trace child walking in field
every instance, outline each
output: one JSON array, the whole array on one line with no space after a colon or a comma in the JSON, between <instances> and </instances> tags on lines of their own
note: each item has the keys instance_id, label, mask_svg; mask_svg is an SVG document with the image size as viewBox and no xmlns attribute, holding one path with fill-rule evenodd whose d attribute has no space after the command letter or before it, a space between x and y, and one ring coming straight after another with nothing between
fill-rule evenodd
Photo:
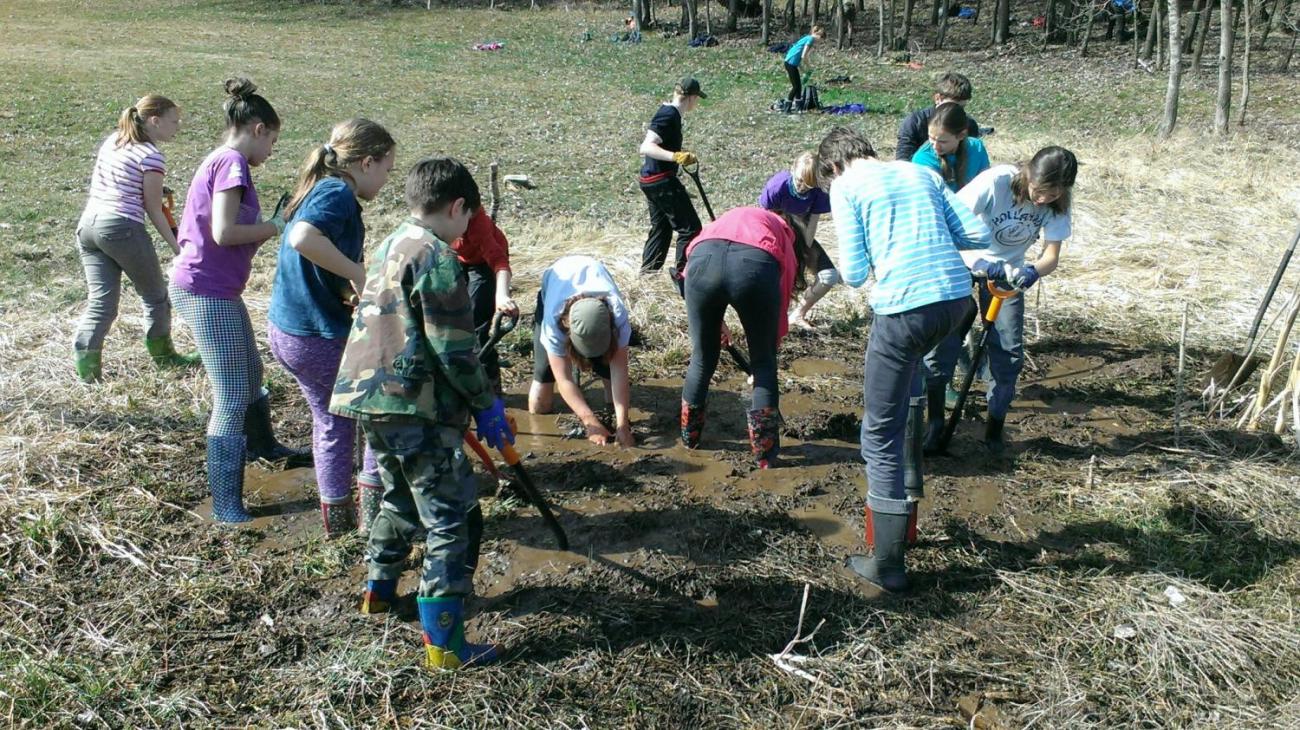
<instances>
[{"instance_id":1,"label":"child walking in field","mask_svg":"<svg viewBox=\"0 0 1300 730\"><path fill-rule=\"evenodd\" d=\"M918 149L927 141L930 119L940 105L951 102L964 107L972 98L972 86L968 78L962 74L947 72L937 79L933 98L934 106L921 109L911 113L901 124L898 134L895 160L910 161ZM968 136L977 138L981 136L980 128L974 119L968 116L967 121Z\"/></svg>"},{"instance_id":2,"label":"child walking in field","mask_svg":"<svg viewBox=\"0 0 1300 730\"><path fill-rule=\"evenodd\" d=\"M426 544L417 600L425 647L425 666L436 669L455 669L466 664L492 662L498 655L494 646L470 644L465 638L464 599L472 590L473 571L469 563L471 510L477 506L477 484L461 446L471 412L478 427L478 437L495 448L514 441L501 399L496 396L476 354L471 306L461 268L448 243L462 235L480 204L479 191L467 168L450 158L429 158L416 163L406 178L405 197L411 215L380 245L368 274L341 363L330 407L332 413L357 420L376 458L384 487L383 506L371 527L367 548L368 578L362 604L362 613L386 613L396 598L397 583L415 538Z\"/></svg>"},{"instance_id":3,"label":"child walking in field","mask_svg":"<svg viewBox=\"0 0 1300 730\"><path fill-rule=\"evenodd\" d=\"M1057 269L1063 241L1071 235L1071 196L1079 165L1073 152L1056 145L1039 150L1027 164L998 166L985 171L956 195L992 232L992 244L981 251L962 252L975 275L1023 292ZM991 378L984 442L994 454L1005 451L1003 428L1023 365L1024 353L1024 296L1005 299L993 325L988 347L988 361ZM962 341L952 337L945 339L927 359L929 398L933 398L951 378ZM941 397L937 408L931 399L927 443L932 451L942 430L943 412ZM1029 250L1042 234L1043 250L1032 263L1025 263ZM980 309L985 311L991 295L981 288Z\"/></svg>"},{"instance_id":4,"label":"child walking in field","mask_svg":"<svg viewBox=\"0 0 1300 730\"><path fill-rule=\"evenodd\" d=\"M803 71L811 72L811 64L810 60L815 42L825 38L825 29L819 25L813 25L809 34L802 37L790 46L785 56L783 65L788 77L791 87L786 99L792 104L789 108L793 110L793 102L801 97L803 92Z\"/></svg>"},{"instance_id":5,"label":"child walking in field","mask_svg":"<svg viewBox=\"0 0 1300 730\"><path fill-rule=\"evenodd\" d=\"M927 142L912 156L912 162L934 170L941 176L953 192L958 191L990 166L988 154L981 140L969 135L968 118L962 106L953 102L946 102L937 106L929 122Z\"/></svg>"},{"instance_id":6,"label":"child walking in field","mask_svg":"<svg viewBox=\"0 0 1300 730\"><path fill-rule=\"evenodd\" d=\"M800 225L790 217L752 206L730 210L706 227L689 247L685 294L692 350L681 403L681 437L686 448L698 448L705 419L709 383L719 360L724 313L729 306L736 310L745 332L752 367L753 391L747 422L752 452L760 468L770 468L779 454L780 440L779 391L777 381L777 350L788 330L787 313L792 291L802 287L802 268L808 256L807 238Z\"/></svg>"},{"instance_id":7,"label":"child walking in field","mask_svg":"<svg viewBox=\"0 0 1300 730\"><path fill-rule=\"evenodd\" d=\"M164 366L185 366L198 364L198 354L181 355L175 351L171 336L171 304L161 266L146 224L150 223L175 254L180 249L163 208L163 181L166 170L164 156L157 145L172 141L180 126L180 110L169 98L149 94L121 113L116 131L100 144L91 178L90 193L75 234L87 284L87 304L74 338L74 365L79 378L88 383L99 380L102 373L102 346L117 315L121 291L121 276L125 272L142 300L147 323L145 346L155 363Z\"/></svg>"},{"instance_id":8,"label":"child walking in field","mask_svg":"<svg viewBox=\"0 0 1300 730\"><path fill-rule=\"evenodd\" d=\"M789 318L789 323L807 330L815 329L807 320L808 313L840 280L839 274L827 253L815 239L820 216L831 211L829 196L820 188L816 175L816 155L805 151L797 157L789 170L779 172L767 180L758 202L762 208L791 216L802 224L806 238L811 244L809 263L816 267L816 280L805 291L797 310Z\"/></svg>"},{"instance_id":9,"label":"child walking in field","mask_svg":"<svg viewBox=\"0 0 1300 730\"><path fill-rule=\"evenodd\" d=\"M355 421L329 413L329 405L345 343L352 324L354 298L364 287L364 226L360 201L372 201L386 183L395 159L395 141L380 124L358 117L335 126L328 142L309 151L285 214L289 218L281 243L268 315L268 333L273 356L296 379L311 410L313 422L312 451L325 534L333 538L356 528L356 509L351 495L355 434Z\"/></svg>"},{"instance_id":10,"label":"child walking in field","mask_svg":"<svg viewBox=\"0 0 1300 730\"><path fill-rule=\"evenodd\" d=\"M987 248L990 240L988 228L961 203L934 172L909 163L879 161L868 140L848 128L836 127L820 142L819 177L832 180L830 194L840 251L839 260L845 283L858 288L872 272L877 280L870 297L874 315L864 364L864 415L860 440L868 484L866 516L868 532L875 539L873 556L852 556L849 567L870 583L890 592L906 590L908 584L904 560L909 522L915 524L915 503L921 498L921 442L913 435L922 427L924 391L918 367L923 356L948 335L971 310L970 273L957 249Z\"/></svg>"},{"instance_id":11,"label":"child walking in field","mask_svg":"<svg viewBox=\"0 0 1300 730\"><path fill-rule=\"evenodd\" d=\"M213 389L212 409L207 428L207 469L215 519L222 522L243 522L251 519L242 502L245 454L266 458L286 458L304 453L281 446L272 433L268 397L262 386L262 365L249 315L241 296L250 274L253 257L261 243L283 232L285 222L278 209L264 221L250 170L268 160L279 135L281 119L248 79L228 79L224 107L226 130L224 143L206 157L197 170L189 188L179 232L180 253L175 263L168 293L192 331Z\"/></svg>"},{"instance_id":12,"label":"child walking in field","mask_svg":"<svg viewBox=\"0 0 1300 730\"><path fill-rule=\"evenodd\" d=\"M675 88L672 100L661 105L650 122L639 150L644 159L640 172L639 185L647 200L650 219L650 230L643 250L642 273L659 271L665 263L673 233L677 234L674 268L679 272L685 268L685 247L699 232L701 224L693 204L678 177L679 166L696 164L699 160L694 153L683 150L682 116L696 109L700 99L707 98L697 79L688 76L681 79Z\"/></svg>"}]
</instances>

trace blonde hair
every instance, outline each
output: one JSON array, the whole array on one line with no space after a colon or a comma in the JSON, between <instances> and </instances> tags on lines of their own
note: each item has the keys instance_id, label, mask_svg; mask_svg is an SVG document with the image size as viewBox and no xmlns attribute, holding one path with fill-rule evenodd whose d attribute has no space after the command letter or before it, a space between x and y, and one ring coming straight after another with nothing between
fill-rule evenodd
<instances>
[{"instance_id":1,"label":"blonde hair","mask_svg":"<svg viewBox=\"0 0 1300 730\"><path fill-rule=\"evenodd\" d=\"M816 170L816 157L812 152L804 151L796 157L790 169L792 181L798 194L803 195L812 189L818 187L818 180Z\"/></svg>"},{"instance_id":2,"label":"blonde hair","mask_svg":"<svg viewBox=\"0 0 1300 730\"><path fill-rule=\"evenodd\" d=\"M178 108L176 104L165 97L157 95L146 95L138 100L134 105L126 109L121 113L117 126L116 145L120 147L130 144L140 144L152 141L149 136L145 127L145 120L151 117L161 116L171 109Z\"/></svg>"},{"instance_id":3,"label":"blonde hair","mask_svg":"<svg viewBox=\"0 0 1300 730\"><path fill-rule=\"evenodd\" d=\"M395 147L395 141L383 126L365 118L354 118L338 124L333 128L329 141L316 147L306 156L289 204L286 209L286 216L290 217L319 181L329 176L352 179L347 167L368 157L379 160L388 155Z\"/></svg>"}]
</instances>

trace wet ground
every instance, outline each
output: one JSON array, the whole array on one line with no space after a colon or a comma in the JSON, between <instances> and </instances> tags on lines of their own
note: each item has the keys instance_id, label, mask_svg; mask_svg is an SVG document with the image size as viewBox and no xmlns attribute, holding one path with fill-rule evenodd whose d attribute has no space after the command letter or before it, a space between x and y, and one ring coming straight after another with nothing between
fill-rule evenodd
<instances>
[{"instance_id":1,"label":"wet ground","mask_svg":"<svg viewBox=\"0 0 1300 730\"><path fill-rule=\"evenodd\" d=\"M598 447L572 435L575 418L564 413L541 416L526 414L524 373L516 366L507 401L518 419L520 450L525 468L553 505L573 549L561 552L535 510L513 498L498 498L496 480L482 473L481 490L487 523L481 563L475 579L477 611L501 618L557 610L602 585L612 592L670 597L703 609L746 610L756 598L727 587L746 564L776 548L848 592L870 599L875 593L840 566L845 556L862 550L862 499L865 489L857 440L861 411L861 344L844 338L800 334L789 338L781 358L781 409L785 420L780 467L761 471L753 466L744 424L749 392L742 374L724 364L712 385L701 449L685 450L678 438L679 377L639 377L634 388L632 415L638 448ZM925 548L950 539L946 525L959 524L982 539L1025 542L1054 527L1054 506L1034 487L1055 473L1076 481L1094 455L1124 454L1167 436L1172 357L1154 348L1060 339L1035 342L1007 428L1011 448L1002 457L989 454L982 445L982 388L979 384L948 454L927 463L926 498L921 502L919 565L938 559ZM254 515L254 549L282 554L322 540L311 470L275 471L262 464L247 469L246 498ZM320 584L321 600L333 611L351 611L364 578L359 538L348 548L351 569ZM415 590L415 570L401 583L404 594ZM593 405L603 400L596 388L587 388ZM577 598L556 598L569 587Z\"/></svg>"}]
</instances>

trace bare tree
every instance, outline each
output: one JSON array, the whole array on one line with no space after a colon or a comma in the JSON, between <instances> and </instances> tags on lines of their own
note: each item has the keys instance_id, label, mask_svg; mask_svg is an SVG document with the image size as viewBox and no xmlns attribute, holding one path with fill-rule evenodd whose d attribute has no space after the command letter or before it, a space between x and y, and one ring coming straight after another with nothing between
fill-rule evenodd
<instances>
[{"instance_id":1,"label":"bare tree","mask_svg":"<svg viewBox=\"0 0 1300 730\"><path fill-rule=\"evenodd\" d=\"M994 23L993 35L994 43L1001 45L1006 44L1010 38L1010 0L997 0Z\"/></svg>"},{"instance_id":2,"label":"bare tree","mask_svg":"<svg viewBox=\"0 0 1300 730\"><path fill-rule=\"evenodd\" d=\"M1199 73L1209 31L1210 23L1212 18L1213 4L1214 0L1204 0L1204 14L1198 39L1196 43L1196 49L1193 55L1192 64L1193 70Z\"/></svg>"},{"instance_id":3,"label":"bare tree","mask_svg":"<svg viewBox=\"0 0 1300 730\"><path fill-rule=\"evenodd\" d=\"M762 0L762 14L761 37L761 43L765 48L770 42L770 21L772 9L772 5L771 0Z\"/></svg>"},{"instance_id":4,"label":"bare tree","mask_svg":"<svg viewBox=\"0 0 1300 730\"><path fill-rule=\"evenodd\" d=\"M1231 95L1232 67L1232 58L1234 35L1232 16L1233 11L1231 0L1220 1L1221 24L1218 84L1215 112L1215 132L1220 135L1227 135L1229 126Z\"/></svg>"},{"instance_id":5,"label":"bare tree","mask_svg":"<svg viewBox=\"0 0 1300 730\"><path fill-rule=\"evenodd\" d=\"M1172 133L1176 125L1180 91L1182 60L1182 44L1179 0L1168 0L1167 20L1169 29L1169 76L1164 109L1164 117L1159 129L1159 139L1167 139Z\"/></svg>"},{"instance_id":6,"label":"bare tree","mask_svg":"<svg viewBox=\"0 0 1300 730\"><path fill-rule=\"evenodd\" d=\"M1250 81L1252 50L1252 30L1254 13L1251 7L1251 0L1242 0L1243 4L1242 12L1245 16L1245 25L1244 36L1245 46L1243 59L1241 96L1238 109L1238 126L1245 126L1246 115L1250 94ZM1257 8L1261 3L1256 2Z\"/></svg>"},{"instance_id":7,"label":"bare tree","mask_svg":"<svg viewBox=\"0 0 1300 730\"><path fill-rule=\"evenodd\" d=\"M883 56L885 45L886 28L885 21L885 0L877 0L878 4L878 8L879 30L876 56L879 58Z\"/></svg>"},{"instance_id":8,"label":"bare tree","mask_svg":"<svg viewBox=\"0 0 1300 730\"><path fill-rule=\"evenodd\" d=\"M909 47L911 29L915 4L915 0L904 0L904 7L902 35L903 47L905 49Z\"/></svg>"},{"instance_id":9,"label":"bare tree","mask_svg":"<svg viewBox=\"0 0 1300 730\"><path fill-rule=\"evenodd\" d=\"M697 26L697 0L683 0L683 11L685 15L688 35L688 40L692 40L698 35ZM705 0L707 2L712 0Z\"/></svg>"},{"instance_id":10,"label":"bare tree","mask_svg":"<svg viewBox=\"0 0 1300 730\"><path fill-rule=\"evenodd\" d=\"M734 32L737 27L738 4L738 0L728 0L728 11L725 28L727 32Z\"/></svg>"},{"instance_id":11,"label":"bare tree","mask_svg":"<svg viewBox=\"0 0 1300 730\"><path fill-rule=\"evenodd\" d=\"M1155 0L1152 5L1152 9L1149 15L1147 30L1141 56L1146 60L1151 60L1156 48L1159 25L1160 13L1160 0Z\"/></svg>"},{"instance_id":12,"label":"bare tree","mask_svg":"<svg viewBox=\"0 0 1300 730\"><path fill-rule=\"evenodd\" d=\"M935 50L942 49L946 38L946 33L948 28L949 18L949 0L942 0L941 7L940 23L935 44Z\"/></svg>"}]
</instances>

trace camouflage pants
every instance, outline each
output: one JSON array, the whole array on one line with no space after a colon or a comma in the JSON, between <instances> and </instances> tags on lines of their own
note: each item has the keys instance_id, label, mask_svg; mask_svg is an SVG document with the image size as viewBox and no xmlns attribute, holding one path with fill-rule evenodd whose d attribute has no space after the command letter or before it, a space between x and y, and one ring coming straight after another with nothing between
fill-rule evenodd
<instances>
[{"instance_id":1,"label":"camouflage pants","mask_svg":"<svg viewBox=\"0 0 1300 730\"><path fill-rule=\"evenodd\" d=\"M362 420L361 425L365 436L376 457L384 490L382 507L371 529L367 548L368 578L372 580L398 579L415 540L424 539L426 547L418 595L424 597L468 595L472 590L473 569L467 563L471 537L470 511L477 506L477 485L470 466L461 447L463 434L450 428L421 423L389 423Z\"/></svg>"}]
</instances>

